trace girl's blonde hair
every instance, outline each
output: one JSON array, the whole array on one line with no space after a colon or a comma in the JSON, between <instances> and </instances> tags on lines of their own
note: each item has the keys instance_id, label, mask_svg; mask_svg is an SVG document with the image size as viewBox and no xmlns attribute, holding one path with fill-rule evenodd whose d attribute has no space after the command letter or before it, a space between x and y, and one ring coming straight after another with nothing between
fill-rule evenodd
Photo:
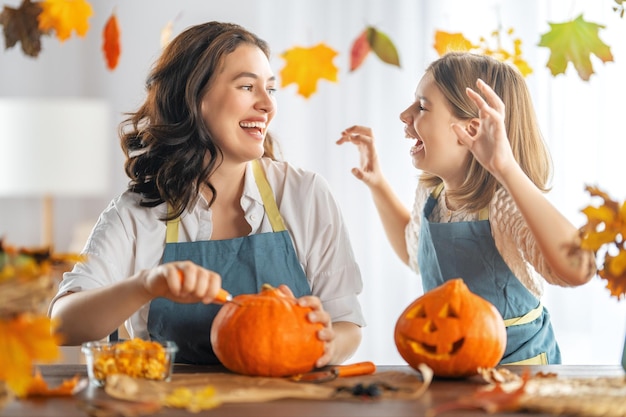
<instances>
[{"instance_id":1,"label":"girl's blonde hair","mask_svg":"<svg viewBox=\"0 0 626 417\"><path fill-rule=\"evenodd\" d=\"M537 121L531 98L524 79L515 67L487 56L463 52L452 52L446 54L429 65L426 72L430 72L446 99L454 116L463 120L479 117L477 107L466 94L466 87L476 90L476 82L479 77L492 88L505 104L505 126L514 156L524 172L538 188L545 192L549 190L548 183L552 174L552 164L550 154L541 134ZM448 190L450 197L463 204L466 209L476 211L488 205L500 185L494 177L471 155L467 168L467 175L461 187L457 190ZM425 172L420 177L420 182L432 188L442 182L441 178Z\"/></svg>"}]
</instances>

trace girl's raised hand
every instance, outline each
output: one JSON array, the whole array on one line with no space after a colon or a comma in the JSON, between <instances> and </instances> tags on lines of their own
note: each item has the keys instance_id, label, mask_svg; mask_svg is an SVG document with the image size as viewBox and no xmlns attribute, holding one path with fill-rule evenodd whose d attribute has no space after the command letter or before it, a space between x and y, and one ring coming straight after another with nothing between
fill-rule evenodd
<instances>
[{"instance_id":1,"label":"girl's raised hand","mask_svg":"<svg viewBox=\"0 0 626 417\"><path fill-rule=\"evenodd\" d=\"M360 157L360 167L350 170L354 176L365 183L369 187L377 187L382 181L382 173L379 165L378 158L374 142L374 137L371 129L363 126L356 125L345 129L341 134L341 138L335 143L339 145L346 143L352 143L356 145L359 151Z\"/></svg>"},{"instance_id":2,"label":"girl's raised hand","mask_svg":"<svg viewBox=\"0 0 626 417\"><path fill-rule=\"evenodd\" d=\"M477 161L499 180L502 174L507 168L516 163L507 134L505 124L505 105L497 94L482 80L478 79L476 85L486 98L486 100L471 88L467 88L466 92L468 96L477 106L479 110L479 116L478 123L471 121L467 130L457 123L453 123L452 127L458 138L472 153Z\"/></svg>"}]
</instances>

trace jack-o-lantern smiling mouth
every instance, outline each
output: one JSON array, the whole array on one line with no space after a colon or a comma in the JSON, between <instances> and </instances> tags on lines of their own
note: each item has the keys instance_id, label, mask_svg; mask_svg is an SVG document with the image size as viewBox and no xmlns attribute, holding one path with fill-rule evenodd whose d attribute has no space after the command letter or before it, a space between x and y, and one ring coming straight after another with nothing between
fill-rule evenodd
<instances>
[{"instance_id":1,"label":"jack-o-lantern smiling mouth","mask_svg":"<svg viewBox=\"0 0 626 417\"><path fill-rule=\"evenodd\" d=\"M442 351L443 343L438 346L414 340L408 338L404 341L411 347L414 353L430 357L434 359L446 359L457 354L463 346L466 338L462 338L452 343L447 351Z\"/></svg>"}]
</instances>

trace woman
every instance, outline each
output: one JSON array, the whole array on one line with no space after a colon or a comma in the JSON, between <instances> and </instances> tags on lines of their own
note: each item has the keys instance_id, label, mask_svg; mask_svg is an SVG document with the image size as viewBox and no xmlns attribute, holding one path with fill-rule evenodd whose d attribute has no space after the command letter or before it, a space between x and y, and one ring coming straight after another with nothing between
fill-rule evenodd
<instances>
[{"instance_id":1,"label":"woman","mask_svg":"<svg viewBox=\"0 0 626 417\"><path fill-rule=\"evenodd\" d=\"M267 130L276 113L275 90L276 81L269 64L269 51L265 42L238 25L212 22L188 28L167 46L148 77L146 101L121 126L122 147L127 157L125 168L130 180L129 188L109 205L92 231L84 251L87 259L66 274L50 308L51 316L61 322L56 331L71 345L105 337L125 321L130 336L175 341L178 345L177 361L198 364L217 363L210 344L210 326L219 306L211 304L222 286L232 294L255 293L267 282L299 297L299 303L314 308L308 319L325 324L318 335L327 347L316 366L341 363L352 355L360 343L363 318L357 296L363 284L339 210L322 177L273 159Z\"/></svg>"}]
</instances>

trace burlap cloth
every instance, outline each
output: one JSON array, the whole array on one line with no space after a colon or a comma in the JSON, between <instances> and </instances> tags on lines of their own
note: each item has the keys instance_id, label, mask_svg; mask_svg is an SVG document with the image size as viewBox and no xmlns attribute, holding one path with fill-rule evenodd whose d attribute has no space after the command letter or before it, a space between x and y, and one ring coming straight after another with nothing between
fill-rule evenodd
<instances>
[{"instance_id":1,"label":"burlap cloth","mask_svg":"<svg viewBox=\"0 0 626 417\"><path fill-rule=\"evenodd\" d=\"M487 390L492 389L499 384L501 388L507 392L512 392L524 385L523 393L518 400L518 409L527 411L561 415L599 417L626 417L626 376L606 377L562 377L557 374L538 374L525 378L514 374L505 369L497 369L485 371L482 376L490 385L485 388Z\"/></svg>"},{"instance_id":2,"label":"burlap cloth","mask_svg":"<svg viewBox=\"0 0 626 417\"><path fill-rule=\"evenodd\" d=\"M177 388L184 387L192 390L210 386L215 389L215 399L221 403L252 402L261 402L287 398L308 399L357 399L349 388L359 384L367 385L378 384L381 392L378 398L399 399L418 399L428 387L432 379L432 375L427 368L424 376L417 372L409 373L394 371L387 371L365 376L343 377L322 383L296 382L283 378L254 377L224 373L174 374L170 382L136 379L122 375L112 375L107 378L105 389L109 396L120 399L143 402L160 402Z\"/></svg>"}]
</instances>

